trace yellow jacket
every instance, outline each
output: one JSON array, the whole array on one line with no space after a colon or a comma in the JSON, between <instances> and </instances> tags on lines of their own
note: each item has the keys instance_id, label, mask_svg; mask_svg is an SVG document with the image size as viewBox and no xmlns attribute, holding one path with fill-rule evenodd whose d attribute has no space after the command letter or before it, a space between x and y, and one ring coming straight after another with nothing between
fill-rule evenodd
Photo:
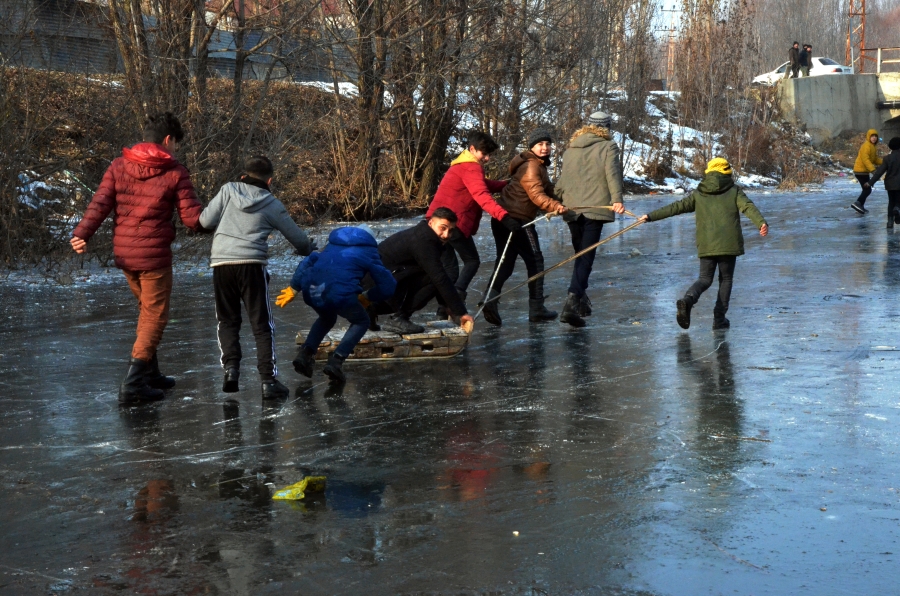
<instances>
[{"instance_id":1,"label":"yellow jacket","mask_svg":"<svg viewBox=\"0 0 900 596\"><path fill-rule=\"evenodd\" d=\"M853 169L854 173L860 173L867 174L873 172L877 166L882 165L882 159L878 156L875 144L871 143L870 137L879 133L874 129L870 129L866 134L866 139L861 146Z\"/></svg>"}]
</instances>

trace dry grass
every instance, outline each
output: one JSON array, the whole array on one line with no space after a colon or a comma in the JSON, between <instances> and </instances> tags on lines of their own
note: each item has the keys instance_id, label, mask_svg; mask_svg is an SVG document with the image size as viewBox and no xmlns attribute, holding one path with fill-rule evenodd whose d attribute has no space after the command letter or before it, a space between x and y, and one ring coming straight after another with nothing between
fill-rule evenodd
<instances>
[{"instance_id":1,"label":"dry grass","mask_svg":"<svg viewBox=\"0 0 900 596\"><path fill-rule=\"evenodd\" d=\"M0 70L0 146L11 149L0 152L0 227L8 231L0 240L0 259L6 267L41 266L52 272L72 256L67 242L71 227L60 223L66 219L79 219L110 162L121 154L121 148L140 141L139 123L132 116L126 90L117 77L100 77L12 68ZM298 222L305 224L342 215L342 205L337 202L346 181L338 178L332 152L336 105L334 96L314 88L285 83L272 83L260 103L264 87L261 81L244 81L241 109L234 123L231 114L233 84L230 80L210 79L207 101L182 118L187 136L179 157L188 167L202 203L211 199L222 184L239 176L233 165L235 155L266 154L276 165L274 191ZM50 200L38 209L21 204L16 180L21 172L34 172L32 177L55 186L52 191L41 191L41 198ZM393 185L386 175L385 198L376 215L382 217L407 213L416 208ZM112 255L108 223L92 241L91 258L109 264ZM352 143L357 104L350 99L339 100ZM188 251L199 242L186 241L181 249ZM257 105L262 106L257 119L252 118ZM388 173L392 165L387 158L384 165Z\"/></svg>"}]
</instances>

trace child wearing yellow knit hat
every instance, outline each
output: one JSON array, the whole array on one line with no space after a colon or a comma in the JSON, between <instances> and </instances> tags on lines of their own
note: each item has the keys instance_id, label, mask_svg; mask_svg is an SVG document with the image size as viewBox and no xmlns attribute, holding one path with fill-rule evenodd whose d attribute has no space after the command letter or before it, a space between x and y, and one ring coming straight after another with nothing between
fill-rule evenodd
<instances>
[{"instance_id":1,"label":"child wearing yellow knit hat","mask_svg":"<svg viewBox=\"0 0 900 596\"><path fill-rule=\"evenodd\" d=\"M745 214L759 229L761 237L768 234L767 223L755 205L734 182L730 165L725 158L715 158L708 162L704 177L697 189L685 198L642 216L643 221L655 221L684 213L694 212L696 219L696 240L700 262L700 277L688 290L682 299L676 302L678 324L685 329L689 329L691 309L712 283L717 268L719 272L719 289L714 311L713 329L727 329L731 324L725 316L729 305L737 256L744 254L743 237L740 222L740 213Z\"/></svg>"}]
</instances>

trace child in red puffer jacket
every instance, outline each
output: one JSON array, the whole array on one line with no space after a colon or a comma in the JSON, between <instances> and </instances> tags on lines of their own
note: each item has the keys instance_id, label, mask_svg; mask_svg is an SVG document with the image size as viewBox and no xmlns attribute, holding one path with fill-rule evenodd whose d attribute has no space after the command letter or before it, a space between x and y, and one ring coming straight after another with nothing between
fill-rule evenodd
<instances>
[{"instance_id":1,"label":"child in red puffer jacket","mask_svg":"<svg viewBox=\"0 0 900 596\"><path fill-rule=\"evenodd\" d=\"M112 162L77 227L70 242L76 253L85 253L88 242L109 214L114 211L115 225L113 239L115 265L122 270L140 307L137 329L137 337L132 350L129 370L119 390L119 401L125 403L163 399L163 390L174 386L175 380L159 373L157 349L167 323L172 285L172 257L171 244L176 236L172 218L175 209L185 226L196 231L202 230L198 219L203 208L198 200L187 170L173 155L184 136L180 121L172 114L167 112L148 118L144 125L143 142L123 150L123 155Z\"/></svg>"}]
</instances>

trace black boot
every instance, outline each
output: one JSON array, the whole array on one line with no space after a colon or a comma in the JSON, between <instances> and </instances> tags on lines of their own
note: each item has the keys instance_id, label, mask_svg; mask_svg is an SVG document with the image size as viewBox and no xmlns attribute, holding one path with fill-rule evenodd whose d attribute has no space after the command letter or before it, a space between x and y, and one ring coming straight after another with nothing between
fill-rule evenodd
<instances>
[{"instance_id":1,"label":"black boot","mask_svg":"<svg viewBox=\"0 0 900 596\"><path fill-rule=\"evenodd\" d=\"M326 365L323 368L323 372L335 383L344 383L346 378L342 370L342 365L346 359L336 353L331 353L328 358Z\"/></svg>"},{"instance_id":2,"label":"black boot","mask_svg":"<svg viewBox=\"0 0 900 596\"><path fill-rule=\"evenodd\" d=\"M145 379L148 385L153 388L166 390L173 388L176 384L176 380L172 377L164 376L159 369L157 354L154 354L152 358L148 363L147 373Z\"/></svg>"},{"instance_id":3,"label":"black boot","mask_svg":"<svg viewBox=\"0 0 900 596\"><path fill-rule=\"evenodd\" d=\"M577 311L578 315L584 318L592 315L592 304L590 300L586 294L581 297Z\"/></svg>"},{"instance_id":4,"label":"black boot","mask_svg":"<svg viewBox=\"0 0 900 596\"><path fill-rule=\"evenodd\" d=\"M549 310L544 305L546 297L544 293L544 278L542 277L529 284L529 292L530 296L529 303L529 321L534 322L550 321L556 319L559 314L555 311ZM543 271L543 258L541 257L537 263L541 271Z\"/></svg>"},{"instance_id":5,"label":"black boot","mask_svg":"<svg viewBox=\"0 0 900 596\"><path fill-rule=\"evenodd\" d=\"M713 330L717 330L726 329L730 328L730 322L725 316L726 310L717 307L714 310Z\"/></svg>"},{"instance_id":6,"label":"black boot","mask_svg":"<svg viewBox=\"0 0 900 596\"><path fill-rule=\"evenodd\" d=\"M144 401L154 401L164 399L164 394L162 390L150 387L146 381L146 377L149 365L147 361L134 358L132 358L128 372L120 387L118 398L119 402L124 403L136 403Z\"/></svg>"},{"instance_id":7,"label":"black boot","mask_svg":"<svg viewBox=\"0 0 900 596\"><path fill-rule=\"evenodd\" d=\"M377 313L376 309L374 305L370 305L366 310L368 316L370 321L368 330L373 331L380 331L381 329L377 319Z\"/></svg>"},{"instance_id":8,"label":"black boot","mask_svg":"<svg viewBox=\"0 0 900 596\"><path fill-rule=\"evenodd\" d=\"M542 296L542 298L529 300L529 321L534 322L540 322L553 320L557 318L558 314L557 312L546 308L544 304L545 300Z\"/></svg>"},{"instance_id":9,"label":"black boot","mask_svg":"<svg viewBox=\"0 0 900 596\"><path fill-rule=\"evenodd\" d=\"M690 316L692 308L694 302L691 296L685 294L684 298L676 302L677 312L676 319L679 326L684 329L689 329L690 325Z\"/></svg>"},{"instance_id":10,"label":"black boot","mask_svg":"<svg viewBox=\"0 0 900 596\"><path fill-rule=\"evenodd\" d=\"M405 334L415 334L424 332L425 328L410 321L409 316L402 313L396 313L381 325L383 330L388 331L402 335Z\"/></svg>"},{"instance_id":11,"label":"black boot","mask_svg":"<svg viewBox=\"0 0 900 596\"><path fill-rule=\"evenodd\" d=\"M582 317L578 314L577 309L581 299L573 293L569 293L560 316L560 321L568 324L574 327L582 327L586 326L586 323Z\"/></svg>"},{"instance_id":12,"label":"black boot","mask_svg":"<svg viewBox=\"0 0 900 596\"><path fill-rule=\"evenodd\" d=\"M313 374L315 362L315 353L309 350L306 345L301 345L299 348L296 356L292 362L294 368L297 373L309 378L311 378Z\"/></svg>"},{"instance_id":13,"label":"black boot","mask_svg":"<svg viewBox=\"0 0 900 596\"><path fill-rule=\"evenodd\" d=\"M491 289L486 300L492 300L489 302L485 302L482 312L486 321L492 325L501 326L502 324L502 320L499 314L499 300L493 299L500 295L499 291L495 289Z\"/></svg>"},{"instance_id":14,"label":"black boot","mask_svg":"<svg viewBox=\"0 0 900 596\"><path fill-rule=\"evenodd\" d=\"M223 381L222 391L226 393L235 393L239 391L239 382L240 373L238 367L230 367L226 369Z\"/></svg>"},{"instance_id":15,"label":"black boot","mask_svg":"<svg viewBox=\"0 0 900 596\"><path fill-rule=\"evenodd\" d=\"M283 384L275 378L270 379L272 380L263 381L261 385L262 400L274 400L287 398L291 391Z\"/></svg>"}]
</instances>

